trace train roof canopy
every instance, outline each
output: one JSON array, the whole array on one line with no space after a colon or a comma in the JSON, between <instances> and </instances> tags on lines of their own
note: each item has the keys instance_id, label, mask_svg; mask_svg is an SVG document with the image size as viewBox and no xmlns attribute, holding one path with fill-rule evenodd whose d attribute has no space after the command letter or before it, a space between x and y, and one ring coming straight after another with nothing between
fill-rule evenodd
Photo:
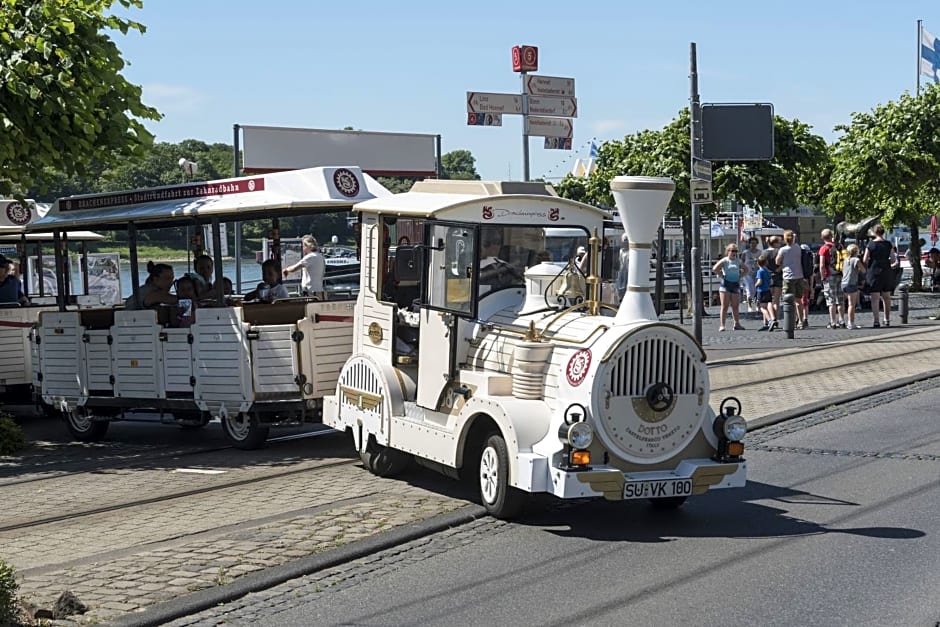
<instances>
[{"instance_id":1,"label":"train roof canopy","mask_svg":"<svg viewBox=\"0 0 940 627\"><path fill-rule=\"evenodd\" d=\"M543 183L514 182L464 181L428 179L416 183L409 192L387 196L357 203L353 211L373 212L412 218L467 221L485 223L537 223L549 226L581 226L610 218L610 214L596 207L559 197L551 186Z\"/></svg>"},{"instance_id":2,"label":"train roof canopy","mask_svg":"<svg viewBox=\"0 0 940 627\"><path fill-rule=\"evenodd\" d=\"M50 208L49 205L28 200L24 203L14 199L0 199L0 242L21 241L24 237L29 241L52 241L51 233L25 233L26 227L46 215ZM99 241L105 239L103 235L88 231L71 232L69 236L72 240L91 241Z\"/></svg>"},{"instance_id":3,"label":"train roof canopy","mask_svg":"<svg viewBox=\"0 0 940 627\"><path fill-rule=\"evenodd\" d=\"M102 194L74 196L58 200L46 216L28 226L27 231L42 231L71 230L80 228L123 229L130 223L155 228L188 222L205 223L216 217L221 221L240 221L350 209L357 202L392 194L379 183L354 165L313 168L260 175Z\"/></svg>"}]
</instances>

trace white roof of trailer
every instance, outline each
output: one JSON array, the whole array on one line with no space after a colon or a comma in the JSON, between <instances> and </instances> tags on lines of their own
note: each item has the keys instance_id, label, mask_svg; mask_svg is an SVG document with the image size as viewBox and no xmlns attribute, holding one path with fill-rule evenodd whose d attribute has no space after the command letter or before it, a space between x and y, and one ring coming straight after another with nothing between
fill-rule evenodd
<instances>
[{"instance_id":1,"label":"white roof of trailer","mask_svg":"<svg viewBox=\"0 0 940 627\"><path fill-rule=\"evenodd\" d=\"M26 227L30 231L69 230L79 228L124 228L129 223L155 226L184 221L206 222L216 216L222 221L246 220L349 208L358 202L392 194L386 188L356 166L332 166L137 190L113 193L69 197L58 200L46 216Z\"/></svg>"},{"instance_id":2,"label":"white roof of trailer","mask_svg":"<svg viewBox=\"0 0 940 627\"><path fill-rule=\"evenodd\" d=\"M426 218L466 218L464 208L484 204L498 211L512 212L516 208L520 217L524 215L524 206L536 207L549 205L584 212L593 218L601 220L610 218L610 214L596 207L559 197L551 186L541 183L470 181L428 179L415 183L411 191L357 203L353 210L392 214L403 217ZM538 219L543 216L526 216Z\"/></svg>"}]
</instances>

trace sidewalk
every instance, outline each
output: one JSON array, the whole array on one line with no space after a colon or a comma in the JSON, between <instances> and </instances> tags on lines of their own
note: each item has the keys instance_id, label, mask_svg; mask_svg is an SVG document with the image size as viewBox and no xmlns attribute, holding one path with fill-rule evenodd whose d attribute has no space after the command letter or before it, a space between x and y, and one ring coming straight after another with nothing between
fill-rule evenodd
<instances>
[{"instance_id":1,"label":"sidewalk","mask_svg":"<svg viewBox=\"0 0 940 627\"><path fill-rule=\"evenodd\" d=\"M103 467L92 473L53 478L52 474L34 483L0 486L5 505L0 528L58 513L78 513L98 505L117 509L0 532L0 554L20 570L22 596L47 608L62 591L71 590L91 611L71 619L82 624L130 618L148 608L147 617L171 601L177 607L250 586L262 586L274 576L283 577L326 559L348 559L349 552L368 549L404 533L424 534L480 513L461 484L425 470L416 470L400 480L381 480L349 461L346 442L338 434L310 442L292 443L256 453L240 452L237 458L223 451L185 460L177 458L117 468ZM703 321L703 342L708 356L714 409L727 395L739 398L751 427L799 415L836 403L840 394L855 397L917 378L940 375L931 353L940 346L940 322L929 320L926 307L907 326L853 331L825 329L825 318L818 314L811 317L811 327L790 340L781 332L756 332L756 322L744 321L749 331L718 333L715 317ZM200 488L236 478L254 482L164 501L159 498L185 488ZM123 502L152 496L157 501L120 509ZM860 319L871 323L868 311Z\"/></svg>"}]
</instances>

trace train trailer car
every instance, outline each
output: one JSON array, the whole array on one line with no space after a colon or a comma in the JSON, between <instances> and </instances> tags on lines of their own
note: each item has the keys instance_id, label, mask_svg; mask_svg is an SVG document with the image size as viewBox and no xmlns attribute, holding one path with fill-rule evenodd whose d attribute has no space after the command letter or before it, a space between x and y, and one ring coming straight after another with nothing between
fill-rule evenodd
<instances>
[{"instance_id":1,"label":"train trailer car","mask_svg":"<svg viewBox=\"0 0 940 627\"><path fill-rule=\"evenodd\" d=\"M356 304L352 355L340 371L334 393L324 399L324 424L351 433L363 463L376 475L394 475L413 460L447 474L475 478L483 504L496 517L512 517L520 511L527 493L546 493L561 498L652 499L655 506L678 507L690 496L746 484L743 437L747 426L734 399L726 399L719 416L710 408L708 373L703 349L683 328L658 321L649 293L650 239L675 189L671 179L619 176L611 184L629 242L628 286L618 308L600 302L598 273L600 235L607 212L557 197L550 187L538 184L467 181L428 181L417 183L409 193L358 203L363 232L362 287ZM393 273L388 277L379 272L386 254L381 245L384 222L403 218L423 221L424 241L397 246ZM580 229L592 263L586 278L576 271L574 259L555 259L545 246L553 228Z\"/></svg>"},{"instance_id":2,"label":"train trailer car","mask_svg":"<svg viewBox=\"0 0 940 627\"><path fill-rule=\"evenodd\" d=\"M201 301L186 325L178 322L190 311L184 304L143 308L99 307L42 312L37 330L38 392L43 403L63 413L72 435L79 440L92 441L104 437L110 421L124 417L131 409L156 411L184 427L200 427L217 417L232 444L245 449L264 445L270 426L319 420L322 396L334 390L339 371L352 349L354 301L351 297L323 300L302 297L246 304L217 290L211 301ZM328 212L347 212L355 202L390 194L384 187L355 167L321 167L303 170L119 193L61 199L35 228L62 233L77 228L128 229L134 300L138 293L136 234L138 229L190 225L199 233L204 223L213 227L215 285L223 285L220 222L271 219Z\"/></svg>"},{"instance_id":3,"label":"train trailer car","mask_svg":"<svg viewBox=\"0 0 940 627\"><path fill-rule=\"evenodd\" d=\"M13 394L28 396L28 390L34 379L31 375L34 370L31 336L42 311L55 309L55 280L51 285L45 280L47 272L43 261L52 262L52 238L47 234L26 232L27 227L42 217L47 208L31 201L0 199L0 255L14 265L11 271L21 282L28 302L0 302L0 352L3 356L0 365L0 398ZM72 284L70 272L66 285L68 306L74 308L93 300L88 293L87 268L85 242L104 240L100 233L74 232L71 241L81 244L81 269L82 289L77 289Z\"/></svg>"}]
</instances>

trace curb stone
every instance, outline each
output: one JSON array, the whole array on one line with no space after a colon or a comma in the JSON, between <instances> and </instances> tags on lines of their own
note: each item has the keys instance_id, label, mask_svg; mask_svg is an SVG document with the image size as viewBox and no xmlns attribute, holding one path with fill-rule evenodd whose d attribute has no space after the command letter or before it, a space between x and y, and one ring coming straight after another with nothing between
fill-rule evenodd
<instances>
[{"instance_id":1,"label":"curb stone","mask_svg":"<svg viewBox=\"0 0 940 627\"><path fill-rule=\"evenodd\" d=\"M486 515L485 509L478 505L468 505L452 512L438 515L418 523L379 534L324 553L296 560L258 572L246 574L230 583L201 591L151 606L137 613L124 615L106 623L115 627L146 627L155 626L229 602L251 593L266 589L293 579L360 558L454 527L469 523Z\"/></svg>"}]
</instances>

